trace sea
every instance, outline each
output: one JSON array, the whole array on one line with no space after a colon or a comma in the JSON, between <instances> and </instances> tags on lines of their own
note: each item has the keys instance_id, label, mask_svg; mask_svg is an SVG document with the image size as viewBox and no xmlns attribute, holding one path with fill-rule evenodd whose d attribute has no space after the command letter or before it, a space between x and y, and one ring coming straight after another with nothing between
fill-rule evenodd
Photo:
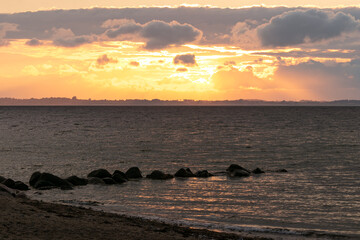
<instances>
[{"instance_id":1,"label":"sea","mask_svg":"<svg viewBox=\"0 0 360 240\"><path fill-rule=\"evenodd\" d=\"M193 171L206 170L216 175L210 178L197 178L161 180L142 179L129 181L120 185L89 185L67 190L57 189L42 191L32 189L26 193L31 198L46 201L88 207L105 211L163 221L187 226L234 232L273 232L289 235L300 235L323 234L331 236L351 236L360 237L360 107L311 107L233 106L199 107L182 106L140 107L122 106L4 107L0 108L0 175L28 183L31 174L36 171L49 172L64 178L73 175L84 177L95 169L104 168L111 172L119 170L124 172L135 165L140 168L144 177L156 169L173 175L179 168L188 167ZM231 178L224 172L230 164L237 164L248 169L261 168L266 173L242 178ZM276 171L280 169L287 169L286 173Z\"/></svg>"}]
</instances>

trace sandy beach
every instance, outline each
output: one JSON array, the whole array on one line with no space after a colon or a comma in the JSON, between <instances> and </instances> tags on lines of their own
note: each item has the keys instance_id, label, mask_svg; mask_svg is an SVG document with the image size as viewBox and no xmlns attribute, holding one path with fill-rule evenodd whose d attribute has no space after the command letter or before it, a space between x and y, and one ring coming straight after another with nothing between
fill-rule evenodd
<instances>
[{"instance_id":1,"label":"sandy beach","mask_svg":"<svg viewBox=\"0 0 360 240\"><path fill-rule=\"evenodd\" d=\"M124 216L100 211L96 211L86 208L59 204L49 203L28 199L25 195L14 197L6 192L0 192L0 209L1 213L0 222L0 239L130 239L155 239L159 240L164 239L230 239L256 240L277 239L353 239L349 237L312 236L293 236L277 234L257 233L244 232L237 234L226 233L211 231L203 229L194 229L187 227L174 225L133 217Z\"/></svg>"}]
</instances>

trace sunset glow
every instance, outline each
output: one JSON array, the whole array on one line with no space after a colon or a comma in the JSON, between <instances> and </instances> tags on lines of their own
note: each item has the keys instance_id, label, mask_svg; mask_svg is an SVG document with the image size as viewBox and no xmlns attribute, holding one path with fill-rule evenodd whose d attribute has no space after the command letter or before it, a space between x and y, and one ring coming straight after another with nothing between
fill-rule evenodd
<instances>
[{"instance_id":1,"label":"sunset glow","mask_svg":"<svg viewBox=\"0 0 360 240\"><path fill-rule=\"evenodd\" d=\"M236 1L227 2L229 9L210 7L204 8L205 1L197 1L200 7L176 7L179 1L153 1L150 5L168 5L172 8L143 8L140 0L132 10L120 7L133 6L133 2L122 1L121 5L113 1L83 1L77 5L68 0L52 6L46 1L36 1L32 6L21 0L8 3L1 10L5 13L0 15L0 97L26 98L59 97L76 97L84 99L169 99L222 100L227 99L306 100L360 99L359 49L360 23L360 8L345 8L357 5L356 1L342 1L343 6L335 9L325 9L325 7L335 7L337 1L316 1L317 8L310 7L304 8L295 6L307 5L315 1L295 1L287 8L273 6L284 5L283 1L269 1L263 4L270 7L244 7L255 4L255 1L245 1L240 5L236 5ZM213 6L225 7L221 1L214 1ZM85 8L81 10L47 10L58 9ZM26 10L33 10L28 13L20 13ZM105 7L93 9L92 6Z\"/></svg>"}]
</instances>

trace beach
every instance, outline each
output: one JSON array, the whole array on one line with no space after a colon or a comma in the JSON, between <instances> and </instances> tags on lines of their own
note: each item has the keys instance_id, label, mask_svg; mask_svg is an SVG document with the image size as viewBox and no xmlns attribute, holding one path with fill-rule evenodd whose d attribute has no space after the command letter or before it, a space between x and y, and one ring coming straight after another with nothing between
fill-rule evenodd
<instances>
[{"instance_id":1,"label":"beach","mask_svg":"<svg viewBox=\"0 0 360 240\"><path fill-rule=\"evenodd\" d=\"M306 236L268 233L251 232L231 233L219 232L202 229L197 229L184 226L174 225L156 221L104 212L82 207L51 203L29 199L24 194L20 194L19 197L15 197L5 192L0 192L0 209L1 213L0 224L0 239L105 239L125 239L129 240L136 239L152 239L156 240L167 239L211 239L218 240L233 239L254 240L287 239L291 240L300 239L308 240L313 239L357 239L345 236L311 235Z\"/></svg>"},{"instance_id":2,"label":"beach","mask_svg":"<svg viewBox=\"0 0 360 240\"><path fill-rule=\"evenodd\" d=\"M99 211L95 211L85 208L58 204L48 203L28 199L27 197L13 197L6 193L0 192L0 209L1 213L0 224L0 239L105 239L155 239L159 240L164 239L247 239L272 239L269 238L245 236L241 236L234 234L222 233L167 224L135 217L130 217Z\"/></svg>"}]
</instances>

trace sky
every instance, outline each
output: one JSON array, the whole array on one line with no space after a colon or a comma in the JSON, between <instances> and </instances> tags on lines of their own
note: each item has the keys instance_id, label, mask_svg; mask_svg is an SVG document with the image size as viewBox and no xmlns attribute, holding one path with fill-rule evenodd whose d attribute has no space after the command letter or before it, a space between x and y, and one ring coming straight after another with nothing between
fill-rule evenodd
<instances>
[{"instance_id":1,"label":"sky","mask_svg":"<svg viewBox=\"0 0 360 240\"><path fill-rule=\"evenodd\" d=\"M0 0L0 97L22 98L73 97L84 99L147 99L180 100L184 99L207 100L259 99L268 100L321 100L360 99L360 3L351 0L335 1L291 1L291 4L281 0L257 1L210 1L176 1L138 1L92 0L72 1L18 0L8 1Z\"/></svg>"}]
</instances>

